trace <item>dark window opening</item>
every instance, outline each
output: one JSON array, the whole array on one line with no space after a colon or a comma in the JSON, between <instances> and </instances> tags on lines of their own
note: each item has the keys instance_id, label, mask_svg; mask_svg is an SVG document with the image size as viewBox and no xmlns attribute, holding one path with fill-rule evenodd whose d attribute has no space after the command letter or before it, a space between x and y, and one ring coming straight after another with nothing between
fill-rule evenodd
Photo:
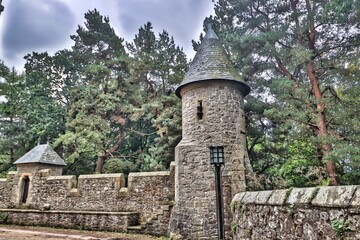
<instances>
[{"instance_id":1,"label":"dark window opening","mask_svg":"<svg viewBox=\"0 0 360 240\"><path fill-rule=\"evenodd\" d=\"M25 203L26 203L28 196L29 190L30 180L28 176L25 176L22 181L23 181L23 188L22 201L20 202Z\"/></svg>"},{"instance_id":2,"label":"dark window opening","mask_svg":"<svg viewBox=\"0 0 360 240\"><path fill-rule=\"evenodd\" d=\"M203 118L203 105L202 100L198 100L197 109L197 118L198 120L202 120Z\"/></svg>"}]
</instances>

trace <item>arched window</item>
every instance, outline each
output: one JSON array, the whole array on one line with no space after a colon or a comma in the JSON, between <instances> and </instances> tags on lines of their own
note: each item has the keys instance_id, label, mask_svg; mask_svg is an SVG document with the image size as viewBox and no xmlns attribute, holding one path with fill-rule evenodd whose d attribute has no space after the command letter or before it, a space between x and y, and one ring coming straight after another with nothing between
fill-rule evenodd
<instances>
[{"instance_id":1,"label":"arched window","mask_svg":"<svg viewBox=\"0 0 360 240\"><path fill-rule=\"evenodd\" d=\"M22 194L21 203L26 203L28 197L30 182L30 180L28 176L25 176L22 180L23 190Z\"/></svg>"}]
</instances>

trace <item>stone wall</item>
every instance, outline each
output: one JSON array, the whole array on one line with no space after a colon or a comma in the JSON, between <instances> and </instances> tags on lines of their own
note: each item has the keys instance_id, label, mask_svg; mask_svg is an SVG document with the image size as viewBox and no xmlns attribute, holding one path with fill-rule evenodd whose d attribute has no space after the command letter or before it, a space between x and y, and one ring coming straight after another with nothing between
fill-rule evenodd
<instances>
[{"instance_id":1,"label":"stone wall","mask_svg":"<svg viewBox=\"0 0 360 240\"><path fill-rule=\"evenodd\" d=\"M19 204L19 198L21 191L19 185L21 181L22 174L13 173L9 174L7 179L0 179L0 209L28 208L34 210L41 210L67 212L67 211L88 212L134 212L138 213L139 217L138 221L143 224L143 227L150 226L157 226L151 233L155 235L165 235L167 232L171 208L174 200L174 167L172 166L170 171L142 173L130 173L128 177L128 184L126 188L125 183L125 179L123 174L110 174L82 175L77 178L74 176L53 176L51 170L44 169L30 175L30 180L29 201L24 204ZM29 217L30 225L32 220L37 218ZM72 214L62 216L66 218ZM51 212L47 212L47 215L51 214ZM40 211L36 214L42 214Z\"/></svg>"},{"instance_id":2,"label":"stone wall","mask_svg":"<svg viewBox=\"0 0 360 240\"><path fill-rule=\"evenodd\" d=\"M0 179L0 208L13 208L15 207L14 198L15 200L16 191L16 187L18 183L19 177L16 172L9 172L6 179Z\"/></svg>"},{"instance_id":3,"label":"stone wall","mask_svg":"<svg viewBox=\"0 0 360 240\"><path fill-rule=\"evenodd\" d=\"M231 205L233 214L233 218L231 226L235 239L314 239L360 239L360 186L340 186L336 187L298 188L283 190L279 190L255 192L243 192L238 194L234 197Z\"/></svg>"},{"instance_id":4,"label":"stone wall","mask_svg":"<svg viewBox=\"0 0 360 240\"><path fill-rule=\"evenodd\" d=\"M127 231L128 226L138 224L138 213L104 212L82 211L48 211L34 210L12 209L4 210L0 209L0 223L14 224L19 225L27 225L40 226L55 227L87 230L110 231Z\"/></svg>"}]
</instances>

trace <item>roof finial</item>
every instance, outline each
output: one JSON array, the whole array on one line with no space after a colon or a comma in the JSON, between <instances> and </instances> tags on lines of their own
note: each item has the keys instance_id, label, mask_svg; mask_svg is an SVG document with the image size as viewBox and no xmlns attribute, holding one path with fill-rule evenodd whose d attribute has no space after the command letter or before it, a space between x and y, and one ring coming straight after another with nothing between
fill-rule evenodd
<instances>
[{"instance_id":1,"label":"roof finial","mask_svg":"<svg viewBox=\"0 0 360 240\"><path fill-rule=\"evenodd\" d=\"M206 34L204 38L213 39L218 39L218 37L214 31L212 27L212 23L210 22L208 23L207 24L207 29Z\"/></svg>"},{"instance_id":2,"label":"roof finial","mask_svg":"<svg viewBox=\"0 0 360 240\"><path fill-rule=\"evenodd\" d=\"M47 144L49 144L50 140L50 136L48 136L47 139Z\"/></svg>"},{"instance_id":3,"label":"roof finial","mask_svg":"<svg viewBox=\"0 0 360 240\"><path fill-rule=\"evenodd\" d=\"M40 140L41 142L40 137L38 137L37 144L38 145L40 145Z\"/></svg>"}]
</instances>

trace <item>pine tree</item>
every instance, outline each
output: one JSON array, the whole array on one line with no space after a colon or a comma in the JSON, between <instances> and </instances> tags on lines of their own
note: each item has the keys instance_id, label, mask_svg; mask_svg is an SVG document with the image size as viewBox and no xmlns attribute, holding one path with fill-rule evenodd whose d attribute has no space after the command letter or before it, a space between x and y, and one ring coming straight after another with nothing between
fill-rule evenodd
<instances>
[{"instance_id":1,"label":"pine tree","mask_svg":"<svg viewBox=\"0 0 360 240\"><path fill-rule=\"evenodd\" d=\"M17 73L14 68L10 70L3 62L0 62L0 94L1 98L0 103L0 137L1 135L0 144L0 174L7 171L12 168L12 163L19 157L26 152L26 148L24 146L26 142L26 127L22 117L23 109L21 96L23 81L23 75Z\"/></svg>"},{"instance_id":2,"label":"pine tree","mask_svg":"<svg viewBox=\"0 0 360 240\"><path fill-rule=\"evenodd\" d=\"M187 62L186 57L182 49L175 44L174 40L165 30L156 37L152 29L152 24L149 22L139 29L139 33L135 37L133 43L126 44L132 57L132 66L133 74L131 77L131 83L137 87L138 94L133 95L138 97L134 100L134 110L132 115L136 121L148 122L148 127L152 128L153 135L146 135L152 143L142 152L142 158L144 159L143 170L155 170L169 167L174 155L174 149L181 138L181 105L179 100L174 93L175 87L180 83L187 68Z\"/></svg>"},{"instance_id":3,"label":"pine tree","mask_svg":"<svg viewBox=\"0 0 360 240\"><path fill-rule=\"evenodd\" d=\"M231 1L220 0L215 2L216 21L226 45L243 76L248 79L253 91L252 96L260 100L266 107L261 115L252 120L255 126L261 126L269 132L261 137L253 136L251 146L270 146L274 153L273 158L275 165L285 163L283 167L297 165L296 169L303 174L310 170L315 173L317 181L321 181L325 172L331 185L337 185L347 165L352 162L351 172L355 174L358 167L359 138L357 124L344 122L344 116L354 116L355 109L346 104L346 99L339 96L343 88L347 93L356 85L355 78L349 76L351 70L349 63L356 62L356 55L350 54L359 51L358 27L359 13L359 2L350 0L346 1L276 1ZM301 149L299 156L293 152L294 147ZM315 183L312 175L307 181Z\"/></svg>"},{"instance_id":4,"label":"pine tree","mask_svg":"<svg viewBox=\"0 0 360 240\"><path fill-rule=\"evenodd\" d=\"M96 9L85 14L85 27L79 26L76 35L70 36L75 42L69 55L71 63L71 72L74 85L71 89L66 131L55 143L56 146L62 145L67 156L67 160L69 164L69 171L77 173L84 172L88 172L92 169L99 173L102 172L105 162L109 157L113 156L120 146L124 138L124 127L126 123L126 118L124 115L124 109L125 97L127 93L125 78L128 74L127 59L123 43L123 39L119 38L111 26L109 18L101 15Z\"/></svg>"}]
</instances>

